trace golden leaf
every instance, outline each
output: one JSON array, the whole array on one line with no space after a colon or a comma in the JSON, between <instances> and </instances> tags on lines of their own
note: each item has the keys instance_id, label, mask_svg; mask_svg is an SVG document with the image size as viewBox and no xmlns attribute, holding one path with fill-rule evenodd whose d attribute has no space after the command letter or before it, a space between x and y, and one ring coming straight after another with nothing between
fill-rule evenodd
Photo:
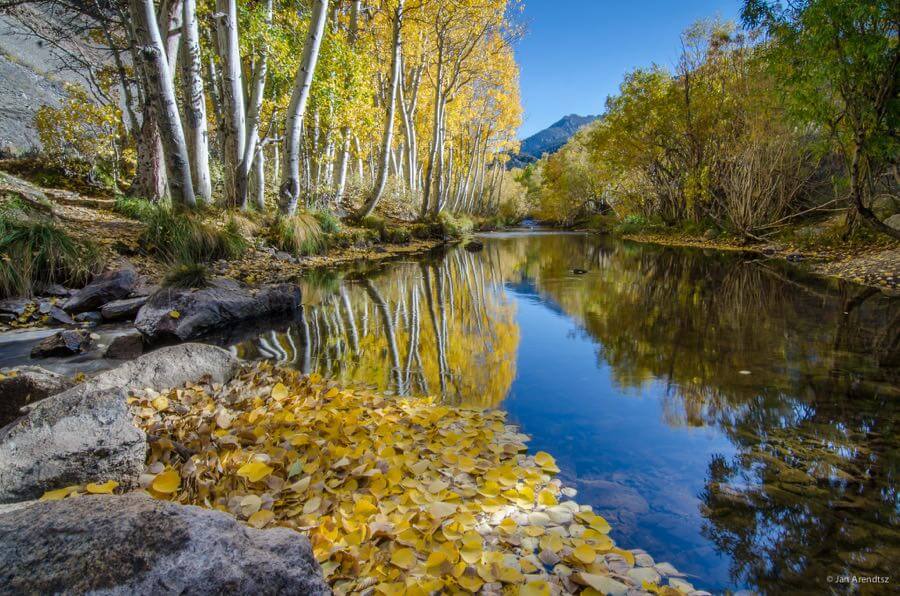
<instances>
[{"instance_id":1,"label":"golden leaf","mask_svg":"<svg viewBox=\"0 0 900 596\"><path fill-rule=\"evenodd\" d=\"M170 494L176 492L180 486L181 478L177 470L170 468L158 474L154 479L151 486L157 492L165 494Z\"/></svg>"},{"instance_id":2,"label":"golden leaf","mask_svg":"<svg viewBox=\"0 0 900 596\"><path fill-rule=\"evenodd\" d=\"M118 482L113 480L109 480L102 484L88 483L85 487L88 493L95 494L109 494L113 492L113 490L119 486Z\"/></svg>"},{"instance_id":3,"label":"golden leaf","mask_svg":"<svg viewBox=\"0 0 900 596\"><path fill-rule=\"evenodd\" d=\"M273 468L263 462L255 460L242 465L237 471L237 475L241 476L252 482L258 482L273 472Z\"/></svg>"}]
</instances>

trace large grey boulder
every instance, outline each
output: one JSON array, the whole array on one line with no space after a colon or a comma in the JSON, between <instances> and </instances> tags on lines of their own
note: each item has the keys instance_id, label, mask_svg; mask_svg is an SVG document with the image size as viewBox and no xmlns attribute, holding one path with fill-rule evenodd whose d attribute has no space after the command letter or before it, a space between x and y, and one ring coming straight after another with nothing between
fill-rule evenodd
<instances>
[{"instance_id":1,"label":"large grey boulder","mask_svg":"<svg viewBox=\"0 0 900 596\"><path fill-rule=\"evenodd\" d=\"M98 276L83 288L77 291L63 304L62 308L71 313L78 313L96 310L109 302L126 298L131 294L137 280L137 275L133 268L127 267L120 269L106 272Z\"/></svg>"},{"instance_id":2,"label":"large grey boulder","mask_svg":"<svg viewBox=\"0 0 900 596\"><path fill-rule=\"evenodd\" d=\"M74 383L65 377L40 367L27 366L0 370L0 425L4 425L21 416L20 408L61 392L71 387Z\"/></svg>"},{"instance_id":3,"label":"large grey boulder","mask_svg":"<svg viewBox=\"0 0 900 596\"><path fill-rule=\"evenodd\" d=\"M122 388L87 390L77 387L37 403L28 414L0 430L0 503L37 498L48 490L94 481L115 480L126 487L133 486L145 463L147 447L145 434L133 424L132 417L125 400L126 394Z\"/></svg>"},{"instance_id":4,"label":"large grey boulder","mask_svg":"<svg viewBox=\"0 0 900 596\"><path fill-rule=\"evenodd\" d=\"M260 530L247 527L225 513L153 499L141 492L121 496L109 495L86 496L43 502L0 515L0 581L1 591L12 593L80 593L100 591L111 594L291 594L320 595L331 594L306 537L286 527Z\"/></svg>"},{"instance_id":5,"label":"large grey boulder","mask_svg":"<svg viewBox=\"0 0 900 596\"><path fill-rule=\"evenodd\" d=\"M163 289L155 293L139 311L134 325L150 342L174 338L184 341L233 326L249 320L293 313L299 309L301 296L299 287L293 284L270 285L254 290L245 288L230 280L217 280L209 287L197 290L187 289Z\"/></svg>"},{"instance_id":6,"label":"large grey boulder","mask_svg":"<svg viewBox=\"0 0 900 596\"><path fill-rule=\"evenodd\" d=\"M158 350L98 375L68 390L37 403L28 414L0 430L0 504L39 497L46 491L75 484L112 479L127 487L134 485L144 467L147 447L145 434L133 425L133 417L125 402L128 393L145 388L164 390L206 380L217 383L227 382L235 373L239 361L228 352L212 345L184 344Z\"/></svg>"}]
</instances>

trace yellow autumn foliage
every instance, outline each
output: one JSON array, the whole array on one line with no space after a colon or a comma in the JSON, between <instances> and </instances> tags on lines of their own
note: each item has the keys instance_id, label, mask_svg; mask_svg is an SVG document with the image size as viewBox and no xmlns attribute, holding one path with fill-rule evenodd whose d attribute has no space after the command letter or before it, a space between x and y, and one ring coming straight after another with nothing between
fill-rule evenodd
<instances>
[{"instance_id":1,"label":"yellow autumn foliage","mask_svg":"<svg viewBox=\"0 0 900 596\"><path fill-rule=\"evenodd\" d=\"M164 395L172 407L161 411L153 406L151 396L129 398L146 432L167 439L153 443L149 467L162 470L149 487L155 496L231 512L252 526L283 525L306 533L325 574L336 593L352 593L374 586L377 594L418 593L423 584L437 590L474 592L489 584L528 594L547 592L552 584L565 592L578 592L585 587L568 577L573 570L595 575L609 574L603 555L614 551L608 524L588 508L563 497L555 460L547 453L526 454L527 437L505 422L504 412L449 407L429 398L398 398L362 389L347 389L319 377L260 363L246 366L240 375L225 386L178 389ZM546 550L565 563L550 570L537 555ZM184 461L180 454L187 450L195 455Z\"/></svg>"}]
</instances>

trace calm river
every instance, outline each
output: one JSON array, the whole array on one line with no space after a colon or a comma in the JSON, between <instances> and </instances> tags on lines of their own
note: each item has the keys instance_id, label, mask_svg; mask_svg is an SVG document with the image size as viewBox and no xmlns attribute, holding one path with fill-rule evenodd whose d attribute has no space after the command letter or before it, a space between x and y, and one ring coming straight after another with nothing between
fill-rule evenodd
<instances>
[{"instance_id":1,"label":"calm river","mask_svg":"<svg viewBox=\"0 0 900 596\"><path fill-rule=\"evenodd\" d=\"M900 569L900 521L897 490L900 437L900 300L854 285L813 277L775 261L734 254L657 247L560 232L486 235L484 251L472 254L460 248L415 261L391 263L377 270L311 275L305 281L303 318L240 341L234 348L244 358L267 358L306 371L369 384L395 393L441 395L446 402L464 406L501 408L533 438L530 447L554 453L566 482L613 525L615 538L625 548L640 548L690 574L697 587L712 591L748 588L774 593L846 591L828 583L828 577L890 575Z\"/></svg>"},{"instance_id":2,"label":"calm river","mask_svg":"<svg viewBox=\"0 0 900 596\"><path fill-rule=\"evenodd\" d=\"M216 339L246 359L260 358L397 393L438 395L454 405L503 409L532 438L531 449L552 452L562 470L561 477L613 525L613 536L623 548L639 548L689 574L696 587L715 592L748 588L768 593L845 593L859 587L829 583L829 576L894 576L900 568L900 501L897 490L900 446L900 300L860 286L811 276L782 262L745 255L667 248L564 233L510 233L484 236L484 250L472 254L461 248L371 269L309 274L302 280L304 311L296 320L241 329ZM50 330L0 336L0 366L26 363L30 347ZM112 364L88 356L40 363L67 372L105 368ZM101 344L125 329L100 327ZM886 593L885 586L862 585L862 593Z\"/></svg>"}]
</instances>

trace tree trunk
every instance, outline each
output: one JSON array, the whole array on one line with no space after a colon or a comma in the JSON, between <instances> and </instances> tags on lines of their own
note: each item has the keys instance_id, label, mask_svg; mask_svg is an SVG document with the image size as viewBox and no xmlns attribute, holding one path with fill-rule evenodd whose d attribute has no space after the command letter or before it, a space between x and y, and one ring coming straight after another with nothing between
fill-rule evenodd
<instances>
[{"instance_id":1,"label":"tree trunk","mask_svg":"<svg viewBox=\"0 0 900 596\"><path fill-rule=\"evenodd\" d=\"M389 98L387 98L387 107L384 133L379 164L378 174L375 187L370 197L357 215L360 219L369 215L373 212L384 191L388 176L388 160L391 154L394 122L397 100L397 90L400 73L402 50L402 34L403 0L398 0L397 6L394 17L394 31L391 79L389 86Z\"/></svg>"},{"instance_id":2,"label":"tree trunk","mask_svg":"<svg viewBox=\"0 0 900 596\"><path fill-rule=\"evenodd\" d=\"M296 74L292 95L288 109L284 135L284 156L282 178L280 188L281 212L292 216L296 211L299 194L299 170L301 131L303 116L308 99L328 12L327 8L328 0L314 0L310 24L299 69Z\"/></svg>"},{"instance_id":3,"label":"tree trunk","mask_svg":"<svg viewBox=\"0 0 900 596\"><path fill-rule=\"evenodd\" d=\"M171 0L163 4L162 9L162 19L158 20L163 29L162 34L170 75L174 81L177 70L179 50L181 43L183 20L184 10L183 12L182 0Z\"/></svg>"},{"instance_id":4,"label":"tree trunk","mask_svg":"<svg viewBox=\"0 0 900 596\"><path fill-rule=\"evenodd\" d=\"M237 23L237 13L236 0L216 0L218 53L221 62L223 113L223 152L225 191L225 202L227 206L236 207L240 204L237 185L239 178L239 172L244 155L245 137L245 116L244 93Z\"/></svg>"},{"instance_id":5,"label":"tree trunk","mask_svg":"<svg viewBox=\"0 0 900 596\"><path fill-rule=\"evenodd\" d=\"M242 209L248 208L248 182L254 158L258 154L257 149L259 139L260 113L264 96L265 85L268 66L268 48L264 46L259 52L257 57L250 88L250 96L246 124L246 136L243 148L243 154L236 178L236 194L235 199ZM273 13L273 0L266 0L266 25L271 24Z\"/></svg>"},{"instance_id":6,"label":"tree trunk","mask_svg":"<svg viewBox=\"0 0 900 596\"><path fill-rule=\"evenodd\" d=\"M157 24L152 0L131 0L132 17L134 21L135 34L148 83L147 94L157 114L159 131L167 165L170 195L173 201L191 207L195 205L187 148L176 101L173 82L169 71L162 40Z\"/></svg>"},{"instance_id":7,"label":"tree trunk","mask_svg":"<svg viewBox=\"0 0 900 596\"><path fill-rule=\"evenodd\" d=\"M350 155L351 131L349 126L344 126L341 132L342 144L339 158L338 177L335 192L335 203L339 206L343 199L346 187L346 181L348 166ZM355 47L358 36L358 30L359 16L361 9L362 0L353 0L351 6L350 27L348 37L348 42L351 49Z\"/></svg>"},{"instance_id":8,"label":"tree trunk","mask_svg":"<svg viewBox=\"0 0 900 596\"><path fill-rule=\"evenodd\" d=\"M889 226L880 220L875 213L865 206L863 199L863 181L861 177L861 165L862 153L865 140L862 135L857 134L855 141L854 152L850 168L851 197L854 209L864 222L874 230L882 233L900 241L900 231Z\"/></svg>"},{"instance_id":9,"label":"tree trunk","mask_svg":"<svg viewBox=\"0 0 900 596\"><path fill-rule=\"evenodd\" d=\"M142 113L142 122L137 137L137 160L135 176L128 194L156 203L166 196L167 180L163 150L157 124L156 109L146 100Z\"/></svg>"},{"instance_id":10,"label":"tree trunk","mask_svg":"<svg viewBox=\"0 0 900 596\"><path fill-rule=\"evenodd\" d=\"M194 191L199 201L206 202L211 201L212 191L209 164L208 128L203 78L198 24L196 14L196 0L184 0L183 4L182 63L182 78L185 107L185 135L188 148Z\"/></svg>"}]
</instances>

